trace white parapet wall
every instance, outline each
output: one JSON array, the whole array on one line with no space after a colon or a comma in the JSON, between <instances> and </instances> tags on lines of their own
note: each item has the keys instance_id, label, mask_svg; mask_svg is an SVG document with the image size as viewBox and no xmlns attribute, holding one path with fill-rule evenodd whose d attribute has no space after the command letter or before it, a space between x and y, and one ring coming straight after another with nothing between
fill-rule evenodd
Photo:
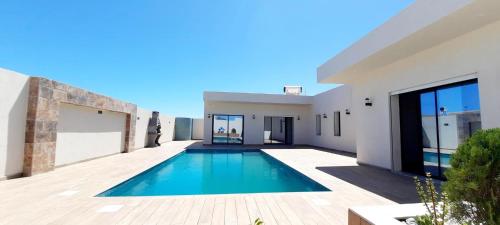
<instances>
[{"instance_id":1,"label":"white parapet wall","mask_svg":"<svg viewBox=\"0 0 500 225\"><path fill-rule=\"evenodd\" d=\"M0 180L13 176L19 176L22 172L23 168L25 133L29 87L28 83L29 77L21 74L3 69L0 68Z\"/></svg>"},{"instance_id":2,"label":"white parapet wall","mask_svg":"<svg viewBox=\"0 0 500 225\"><path fill-rule=\"evenodd\" d=\"M57 138L55 158L55 165L60 166L122 152L124 148L126 114L103 110L100 114L98 109L67 104L61 104L59 108L59 114L57 128ZM29 86L29 76L0 68L0 180L21 176L23 172L26 124L28 104ZM134 150L146 147L147 127L152 111L138 107L136 132ZM174 136L175 117L160 112L160 118L162 125L162 135L160 139L161 143L172 141Z\"/></svg>"},{"instance_id":3,"label":"white parapet wall","mask_svg":"<svg viewBox=\"0 0 500 225\"><path fill-rule=\"evenodd\" d=\"M60 108L58 128L57 126L58 133L56 155L56 166L64 165L104 156L123 152L125 129L125 122L126 114L107 111L102 111L102 114L98 114L98 110L85 107L62 104ZM152 114L152 110L137 108L135 143L135 149L140 149L147 146L147 128ZM159 141L161 143L173 141L175 117L160 113L161 129L162 135Z\"/></svg>"},{"instance_id":4,"label":"white parapet wall","mask_svg":"<svg viewBox=\"0 0 500 225\"><path fill-rule=\"evenodd\" d=\"M135 135L135 149L137 149L144 148L147 144L147 131L149 120L150 119L152 115L152 111L138 107L137 110L136 132Z\"/></svg>"},{"instance_id":5,"label":"white parapet wall","mask_svg":"<svg viewBox=\"0 0 500 225\"><path fill-rule=\"evenodd\" d=\"M141 108L138 107L137 112L136 130L135 143L135 149L143 148L147 146L147 130L150 118L152 117L152 110ZM160 120L162 128L161 129L162 135L160 138L159 142L162 143L173 141L174 134L175 116L165 115L160 111Z\"/></svg>"},{"instance_id":6,"label":"white parapet wall","mask_svg":"<svg viewBox=\"0 0 500 225\"><path fill-rule=\"evenodd\" d=\"M356 146L355 134L355 119L356 113L351 110L351 88L346 85L341 86L314 96L312 114L315 115L319 114L322 115L321 123L321 135L317 135L313 134L310 143L312 145L326 148L344 151L355 153L356 151L355 144ZM335 124L334 117L334 112L338 112L340 116L339 126L340 128L340 132L339 136L334 136L334 128ZM315 127L315 122L310 125ZM325 119L323 115L327 115Z\"/></svg>"},{"instance_id":7,"label":"white parapet wall","mask_svg":"<svg viewBox=\"0 0 500 225\"><path fill-rule=\"evenodd\" d=\"M203 140L204 138L204 119L200 118L196 118L198 119L193 119L192 137L193 140Z\"/></svg>"},{"instance_id":8,"label":"white parapet wall","mask_svg":"<svg viewBox=\"0 0 500 225\"><path fill-rule=\"evenodd\" d=\"M126 114L122 113L107 111L98 111L97 109L69 104L61 104L59 108L59 120L57 126L57 138L55 160L55 165L58 166L69 164L103 156L120 153L124 150Z\"/></svg>"},{"instance_id":9,"label":"white parapet wall","mask_svg":"<svg viewBox=\"0 0 500 225\"><path fill-rule=\"evenodd\" d=\"M159 142L162 143L169 142L174 140L174 133L175 121L175 117L170 115L166 115L161 112L160 113L160 120L162 128L161 129L162 135L160 138Z\"/></svg>"}]
</instances>

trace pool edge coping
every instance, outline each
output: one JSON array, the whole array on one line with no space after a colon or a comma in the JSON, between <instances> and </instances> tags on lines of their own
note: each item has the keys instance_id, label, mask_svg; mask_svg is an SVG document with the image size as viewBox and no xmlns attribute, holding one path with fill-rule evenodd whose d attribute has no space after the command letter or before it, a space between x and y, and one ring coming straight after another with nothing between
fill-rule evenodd
<instances>
[{"instance_id":1,"label":"pool edge coping","mask_svg":"<svg viewBox=\"0 0 500 225\"><path fill-rule=\"evenodd\" d=\"M301 176L302 180L303 179L309 180L327 190L321 191L299 191L277 192L260 192L238 193L203 194L165 195L155 195L133 196L100 196L100 195L113 189L133 179L138 176L147 172L169 161L174 159L184 153L190 150L215 151L232 151L228 149L213 149L191 148L185 148L180 151L162 161L155 164L141 171L122 181L107 188L103 191L98 192L98 194L94 194L90 197L95 198L123 198L158 197L162 198L169 197L185 197L192 196L190 197L203 196L212 196L235 195L242 195L265 194L271 194L304 193L324 193L333 192L330 188L318 181L305 174L292 166L275 157L268 153L263 149L254 148L250 148L238 149L238 151L247 152L255 151L262 152L265 157L269 157L274 160L284 165L289 168L297 175Z\"/></svg>"}]
</instances>

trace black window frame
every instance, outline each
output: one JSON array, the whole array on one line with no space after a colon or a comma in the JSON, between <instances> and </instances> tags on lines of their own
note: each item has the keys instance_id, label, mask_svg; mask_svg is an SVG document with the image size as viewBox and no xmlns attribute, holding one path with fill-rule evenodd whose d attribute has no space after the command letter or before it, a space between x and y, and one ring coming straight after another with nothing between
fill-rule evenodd
<instances>
[{"instance_id":1,"label":"black window frame","mask_svg":"<svg viewBox=\"0 0 500 225\"><path fill-rule=\"evenodd\" d=\"M334 136L340 137L341 135L341 112L339 111L334 111L333 121L334 123Z\"/></svg>"},{"instance_id":2,"label":"black window frame","mask_svg":"<svg viewBox=\"0 0 500 225\"><path fill-rule=\"evenodd\" d=\"M212 114L212 136L211 141L212 145L244 145L245 139L244 133L245 123L245 117L244 115L226 114L220 114L216 113L218 114ZM232 116L238 116L242 117L242 134L241 132L242 142L240 143L229 143L229 130L227 135L228 137L227 141L226 143L222 143L218 142L214 143L214 121L216 117L217 116L224 116L228 117L228 123L227 128L229 128L229 117Z\"/></svg>"}]
</instances>

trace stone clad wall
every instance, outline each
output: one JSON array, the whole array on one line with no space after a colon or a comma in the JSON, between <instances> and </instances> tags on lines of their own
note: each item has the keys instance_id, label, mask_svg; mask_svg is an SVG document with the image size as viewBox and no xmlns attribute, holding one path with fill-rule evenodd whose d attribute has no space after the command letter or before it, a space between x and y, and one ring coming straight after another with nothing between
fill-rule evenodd
<instances>
[{"instance_id":1,"label":"stone clad wall","mask_svg":"<svg viewBox=\"0 0 500 225\"><path fill-rule=\"evenodd\" d=\"M26 124L25 146L23 175L28 176L49 171L54 169L55 161L59 104L64 103L123 113L126 113L126 126L124 152L129 152L134 149L137 108L136 104L127 103L71 86L44 78L38 77L31 77L29 83L29 93L27 119Z\"/></svg>"}]
</instances>

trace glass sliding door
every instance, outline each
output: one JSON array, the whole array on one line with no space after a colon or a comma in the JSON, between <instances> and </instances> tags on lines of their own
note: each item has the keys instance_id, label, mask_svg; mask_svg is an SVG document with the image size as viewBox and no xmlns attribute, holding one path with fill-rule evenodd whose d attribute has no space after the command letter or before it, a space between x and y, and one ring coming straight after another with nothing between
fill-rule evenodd
<instances>
[{"instance_id":1,"label":"glass sliding door","mask_svg":"<svg viewBox=\"0 0 500 225\"><path fill-rule=\"evenodd\" d=\"M429 172L436 177L440 176L439 165L439 158L438 156L439 152L437 123L436 106L436 96L434 90L429 92L425 92L420 95L421 122L422 126L422 144L423 158L424 168L425 172Z\"/></svg>"},{"instance_id":2,"label":"glass sliding door","mask_svg":"<svg viewBox=\"0 0 500 225\"><path fill-rule=\"evenodd\" d=\"M212 144L243 144L243 131L244 125L243 127L244 116L240 115L228 115L214 114L212 124L213 124L212 135Z\"/></svg>"},{"instance_id":3,"label":"glass sliding door","mask_svg":"<svg viewBox=\"0 0 500 225\"><path fill-rule=\"evenodd\" d=\"M227 127L228 123L228 116L226 115L213 115L213 124L212 143L215 144L226 144L228 141L228 131Z\"/></svg>"},{"instance_id":4,"label":"glass sliding door","mask_svg":"<svg viewBox=\"0 0 500 225\"><path fill-rule=\"evenodd\" d=\"M273 143L272 138L272 117L265 116L264 119L264 144L271 144Z\"/></svg>"},{"instance_id":5,"label":"glass sliding door","mask_svg":"<svg viewBox=\"0 0 500 225\"><path fill-rule=\"evenodd\" d=\"M285 144L288 145L292 145L293 143L294 136L293 135L293 124L294 118L292 117L286 117L284 118L285 140Z\"/></svg>"},{"instance_id":6,"label":"glass sliding door","mask_svg":"<svg viewBox=\"0 0 500 225\"><path fill-rule=\"evenodd\" d=\"M291 145L293 142L293 117L280 117L264 116L264 144L284 144Z\"/></svg>"},{"instance_id":7,"label":"glass sliding door","mask_svg":"<svg viewBox=\"0 0 500 225\"><path fill-rule=\"evenodd\" d=\"M439 142L440 146L440 164L442 172L443 172L450 167L450 155L456 152L458 146L468 138L477 130L481 128L481 122L479 101L478 84L475 83L461 85L436 90L437 97L438 117Z\"/></svg>"},{"instance_id":8,"label":"glass sliding door","mask_svg":"<svg viewBox=\"0 0 500 225\"><path fill-rule=\"evenodd\" d=\"M424 172L429 172L436 177L442 177L445 170L450 167L450 156L455 153L459 145L472 135L475 131L481 128L481 122L478 85L476 81L470 81L431 89L420 94L420 107L422 130L422 148L423 154Z\"/></svg>"},{"instance_id":9,"label":"glass sliding door","mask_svg":"<svg viewBox=\"0 0 500 225\"><path fill-rule=\"evenodd\" d=\"M243 116L228 116L228 128L229 134L228 143L233 144L243 144Z\"/></svg>"}]
</instances>

